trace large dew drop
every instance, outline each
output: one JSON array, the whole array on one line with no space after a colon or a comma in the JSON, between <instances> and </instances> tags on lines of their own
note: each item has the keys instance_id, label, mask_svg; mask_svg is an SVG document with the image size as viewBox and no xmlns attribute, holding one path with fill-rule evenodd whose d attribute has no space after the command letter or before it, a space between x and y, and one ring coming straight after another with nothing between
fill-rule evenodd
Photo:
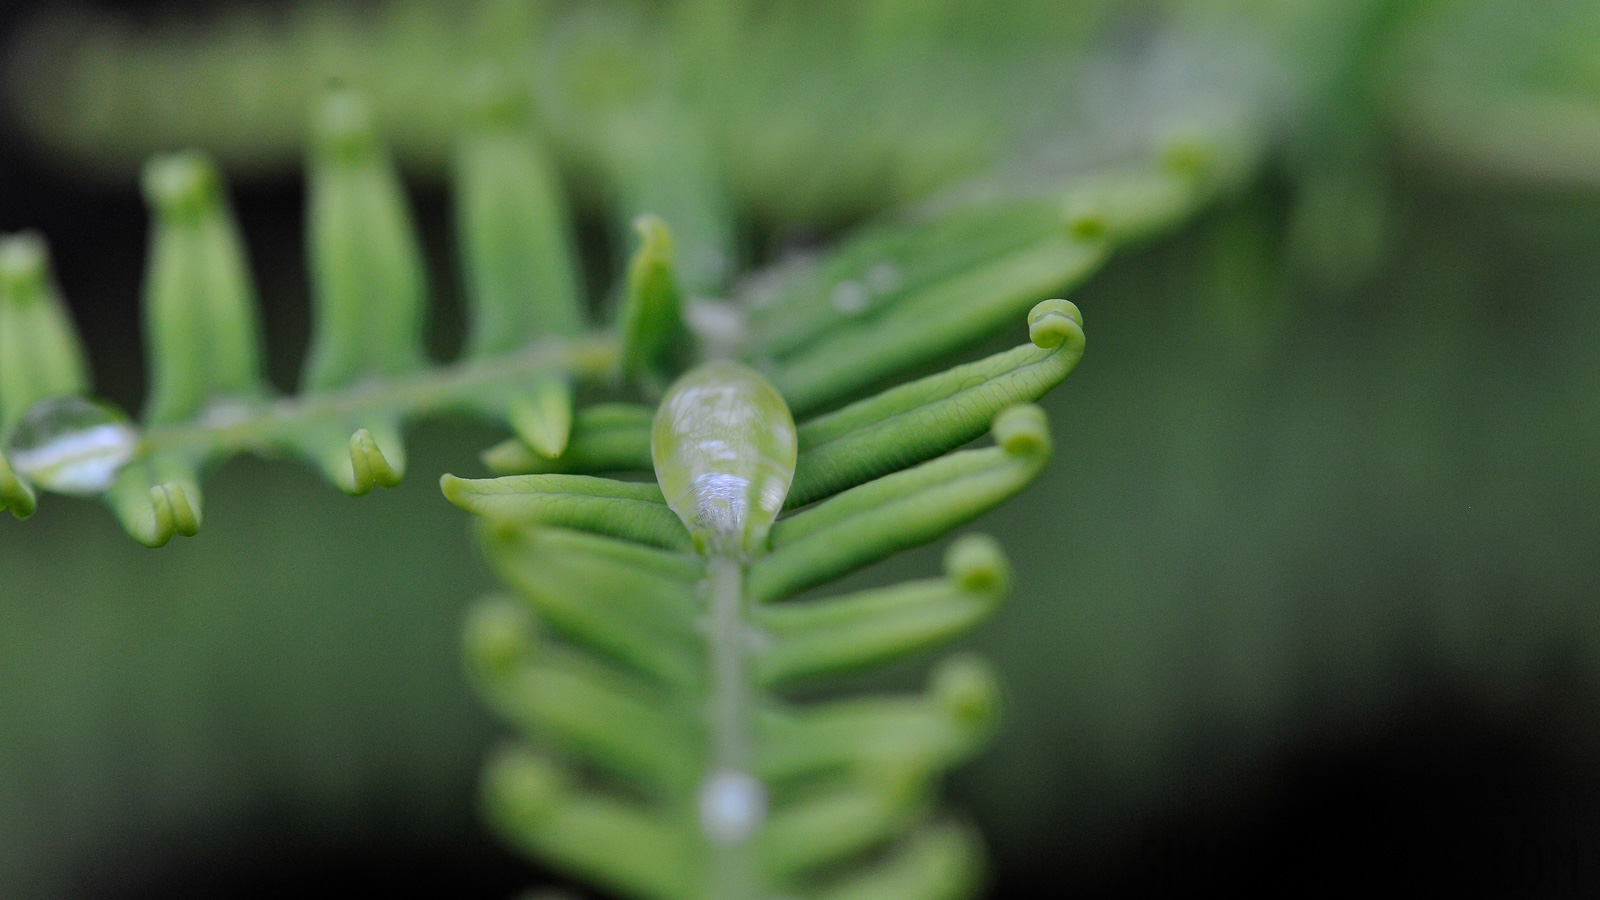
<instances>
[{"instance_id":1,"label":"large dew drop","mask_svg":"<svg viewBox=\"0 0 1600 900\"><path fill-rule=\"evenodd\" d=\"M788 493L795 469L797 438L792 417L780 393L758 373L737 363L713 360L680 377L663 398L652 427L652 455L658 482L668 503L704 552L741 557L760 552Z\"/></svg>"},{"instance_id":2,"label":"large dew drop","mask_svg":"<svg viewBox=\"0 0 1600 900\"><path fill-rule=\"evenodd\" d=\"M32 406L14 428L5 450L13 468L41 488L63 494L94 495L109 489L120 469L133 458L139 439L137 430L114 409L73 395L42 400Z\"/></svg>"},{"instance_id":3,"label":"large dew drop","mask_svg":"<svg viewBox=\"0 0 1600 900\"><path fill-rule=\"evenodd\" d=\"M765 820L767 811L766 791L761 782L750 774L740 771L724 770L713 773L703 782L699 794L699 815L703 832L711 843L722 846L735 846L743 843L753 836Z\"/></svg>"}]
</instances>

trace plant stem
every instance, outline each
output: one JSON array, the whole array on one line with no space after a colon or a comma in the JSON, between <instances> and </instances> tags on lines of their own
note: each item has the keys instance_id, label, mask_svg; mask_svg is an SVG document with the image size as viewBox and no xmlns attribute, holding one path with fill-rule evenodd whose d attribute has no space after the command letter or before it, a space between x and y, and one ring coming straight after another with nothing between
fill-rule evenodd
<instances>
[{"instance_id":1,"label":"plant stem","mask_svg":"<svg viewBox=\"0 0 1600 900\"><path fill-rule=\"evenodd\" d=\"M248 451L269 452L282 445L284 437L308 422L354 416L367 412L394 412L406 418L429 415L449 409L470 409L475 401L498 388L510 388L528 381L531 376L548 371L562 371L594 377L614 369L618 358L618 344L610 334L600 334L571 339L550 338L538 341L521 350L492 358L467 360L399 377L368 380L341 390L300 395L203 416L197 421L153 427L144 433L142 451L192 451L200 455Z\"/></svg>"},{"instance_id":2,"label":"plant stem","mask_svg":"<svg viewBox=\"0 0 1600 900\"><path fill-rule=\"evenodd\" d=\"M707 571L710 626L708 635L711 681L708 705L711 756L707 785L701 796L701 819L710 846L708 896L713 900L756 900L761 894L754 852L754 835L765 817L765 793L751 775L750 723L752 716L746 645L748 637L743 594L744 566L741 560L719 552L709 557ZM750 824L744 834L739 827L719 828L710 818L720 813L737 813L722 826L734 826L739 818Z\"/></svg>"},{"instance_id":3,"label":"plant stem","mask_svg":"<svg viewBox=\"0 0 1600 900\"><path fill-rule=\"evenodd\" d=\"M743 599L743 565L737 559L717 554L709 559L711 635L711 703L713 727L712 760L715 769L745 771L749 766L748 711L748 687L745 669Z\"/></svg>"}]
</instances>

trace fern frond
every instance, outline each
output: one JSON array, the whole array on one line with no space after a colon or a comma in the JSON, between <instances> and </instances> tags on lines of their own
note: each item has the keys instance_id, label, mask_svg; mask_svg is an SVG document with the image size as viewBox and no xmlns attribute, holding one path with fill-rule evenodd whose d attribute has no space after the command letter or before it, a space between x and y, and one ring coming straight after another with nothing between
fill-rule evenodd
<instances>
[{"instance_id":1,"label":"fern frond","mask_svg":"<svg viewBox=\"0 0 1600 900\"><path fill-rule=\"evenodd\" d=\"M690 483L661 469L681 464L659 429L676 407L661 408L654 437L655 484L578 474L523 474L476 481L444 476L449 499L486 519L484 549L514 594L480 602L468 626L467 648L473 677L491 703L535 746L509 750L492 768L484 789L492 816L518 846L632 896L659 898L806 896L964 896L975 881L980 852L963 828L938 822L935 780L978 750L993 729L999 699L993 676L982 662L960 656L938 666L926 695L797 703L786 693L942 645L989 618L1008 589L1007 564L994 541L970 534L950 545L944 577L822 599L795 598L848 572L939 537L1001 503L1036 477L1049 453L1048 427L1033 401L1067 377L1084 350L1081 316L1067 301L1051 299L1029 313L1031 344L904 384L806 421L788 434L794 493L761 501L792 510L769 528L751 518L747 537L708 538L704 503L738 502L719 492L682 507L667 503ZM739 399L746 376L714 367L690 377L718 385L715 431L772 401ZM732 479L764 497L762 477L729 454L738 439L731 434L710 444L698 478ZM645 840L654 863L649 868L577 845L575 831L604 847ZM650 452L652 437L636 412L611 429ZM995 447L949 453L992 427ZM704 388L679 385L668 398L692 398Z\"/></svg>"},{"instance_id":2,"label":"fern frond","mask_svg":"<svg viewBox=\"0 0 1600 900\"><path fill-rule=\"evenodd\" d=\"M352 495L397 483L405 472L404 424L440 412L474 413L515 435L485 455L500 478L441 477L444 496L484 519L482 545L510 592L482 602L466 628L470 671L490 704L531 740L494 761L484 782L489 814L518 846L624 893L649 898L961 897L977 882L982 853L973 834L938 809L937 779L981 748L999 714L998 686L984 663L964 657L939 663L924 694L800 703L796 692L950 642L990 617L1007 591L1007 564L994 541L968 534L949 546L943 577L822 599L799 596L901 551L937 540L1004 502L1039 476L1052 446L1043 413L1031 404L1066 379L1085 351L1081 314L1069 301L1039 299L1079 283L1123 244L1183 220L1249 166L1248 148L1167 137L1144 160L1056 181L947 197L858 233L825 258L750 280L731 303L694 298L666 222L643 215L612 327L587 326L560 196L522 108L490 77L475 126L462 136L455 169L457 224L472 326L465 358L445 365L427 359L421 342L427 278L402 188L362 98L338 91L321 107L310 162L308 243L316 323L301 394L275 398L261 375L253 288L220 178L204 155L184 153L153 162L145 183L155 212L146 319L156 374L143 428L87 397L81 355L34 238L9 238L0 249L0 345L30 348L0 362L0 500L18 516L34 510L36 488L104 496L131 535L152 547L201 527L203 471L237 452L293 453ZM1029 343L973 361L949 361L1025 321Z\"/></svg>"},{"instance_id":3,"label":"fern frond","mask_svg":"<svg viewBox=\"0 0 1600 900\"><path fill-rule=\"evenodd\" d=\"M1181 34L1186 3L1136 9L1105 0L1016 0L1000 5L976 0L836 2L800 7L745 0L561 3L544 0L396 0L355 6L300 0L286 8L238 7L209 18L131 24L101 13L49 11L20 33L7 80L12 110L33 141L95 171L123 176L152 152L191 145L209 148L234 172L283 171L302 154L309 135L302 112L330 81L351 85L370 94L404 161L416 171L446 171L462 127L473 115L456 86L489 59L533 95L544 138L568 169L579 174L584 195L608 203L620 234L637 214L652 213L667 221L680 241L684 284L694 294L721 287L739 261L732 210L769 222L810 226L838 223L908 202L1004 161L1039 129L1084 131L1105 124L1083 85L1133 92L1138 82L1158 80L1164 93L1189 92L1204 74L1172 72L1190 54L1235 60L1260 58L1261 4L1223 4L1226 20L1216 31L1245 44L1184 50L1197 35ZM1164 47L1141 61L1120 24L1132 17ZM1146 105L1120 95L1106 106L1141 128L1154 116Z\"/></svg>"},{"instance_id":4,"label":"fern frond","mask_svg":"<svg viewBox=\"0 0 1600 900\"><path fill-rule=\"evenodd\" d=\"M465 358L445 365L426 360L420 344L426 278L404 195L361 96L337 91L319 108L311 167L308 235L316 324L300 395L274 397L263 376L252 278L220 177L206 156L191 151L154 160L144 181L154 220L144 300L153 377L143 428L102 404L66 399L89 389L79 341L53 288L42 243L31 236L6 238L0 252L0 386L0 501L17 516L32 513L38 489L103 495L130 534L153 547L201 526L203 472L236 453L290 454L305 459L353 496L397 483L405 472L404 426L419 417L462 411L505 425L519 437L486 455L495 472L587 474L648 467L649 407L611 403L575 410L578 383L654 395L693 359L675 243L661 220L643 217L614 332L586 330L561 198L514 91L491 73L481 83L476 124L461 137L456 170L458 232L473 332ZM827 417L815 415L970 346L1050 292L1069 287L1099 267L1114 246L1182 220L1246 169L1251 154L1220 140L1203 147L1169 140L1147 163L1069 178L1053 187L959 197L868 229L821 262L750 281L740 296L746 319L708 345L733 349L767 373L804 421L798 439L804 457L790 501L804 503L890 470L861 448L872 442L896 446L895 466L928 459L981 434L993 413L1060 380L1075 358L1044 343L963 367Z\"/></svg>"},{"instance_id":5,"label":"fern frond","mask_svg":"<svg viewBox=\"0 0 1600 900\"><path fill-rule=\"evenodd\" d=\"M204 154L189 152L156 158L143 181L154 219L145 294L146 330L153 372L142 429L108 407L78 399L89 387L79 341L52 286L42 242L31 236L6 238L0 248L0 443L10 461L0 464L0 502L20 516L32 512L36 488L103 496L131 535L151 547L199 530L203 471L239 451L304 457L339 488L355 496L398 483L405 471L404 425L417 417L464 411L506 425L549 457L563 454L571 427L574 380L612 381L617 370L618 346L606 333L586 330L564 208L535 140L501 86L490 82L477 124L461 138L457 209L474 335L465 359L445 366L428 361L422 347L426 285L421 252L401 185L363 97L336 91L319 107L308 189L308 245L316 323L300 395L275 399L262 374L256 301L242 241L217 170Z\"/></svg>"}]
</instances>

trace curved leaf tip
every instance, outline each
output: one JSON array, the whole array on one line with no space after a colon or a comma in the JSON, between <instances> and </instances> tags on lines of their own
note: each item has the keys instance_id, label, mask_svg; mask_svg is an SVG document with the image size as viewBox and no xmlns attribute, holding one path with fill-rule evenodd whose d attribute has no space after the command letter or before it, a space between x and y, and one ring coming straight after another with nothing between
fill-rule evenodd
<instances>
[{"instance_id":1,"label":"curved leaf tip","mask_svg":"<svg viewBox=\"0 0 1600 900\"><path fill-rule=\"evenodd\" d=\"M1050 299L1035 305L1030 311L1027 318L1030 340L1036 346L1046 349L1058 347L1070 341L1078 344L1077 350L1081 353L1085 337L1082 314L1076 305L1063 299Z\"/></svg>"},{"instance_id":2,"label":"curved leaf tip","mask_svg":"<svg viewBox=\"0 0 1600 900\"><path fill-rule=\"evenodd\" d=\"M965 591L1002 597L1010 590L1010 571L999 543L987 535L972 534L963 536L952 543L945 556L945 567L950 578Z\"/></svg>"},{"instance_id":3,"label":"curved leaf tip","mask_svg":"<svg viewBox=\"0 0 1600 900\"><path fill-rule=\"evenodd\" d=\"M934 671L931 681L932 692L956 720L969 724L980 724L997 720L1001 698L998 680L990 664L977 656L969 654L959 654L942 661Z\"/></svg>"},{"instance_id":4,"label":"curved leaf tip","mask_svg":"<svg viewBox=\"0 0 1600 900\"><path fill-rule=\"evenodd\" d=\"M1009 454L1015 456L1040 457L1048 456L1052 448L1047 417L1037 405L1028 404L1010 407L999 414L995 419L992 430L997 444Z\"/></svg>"}]
</instances>

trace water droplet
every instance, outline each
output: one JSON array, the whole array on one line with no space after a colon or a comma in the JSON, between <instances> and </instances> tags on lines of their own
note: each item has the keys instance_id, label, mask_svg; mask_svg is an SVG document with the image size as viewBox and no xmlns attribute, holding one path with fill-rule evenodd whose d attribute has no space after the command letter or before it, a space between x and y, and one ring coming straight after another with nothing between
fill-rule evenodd
<instances>
[{"instance_id":1,"label":"water droplet","mask_svg":"<svg viewBox=\"0 0 1600 900\"><path fill-rule=\"evenodd\" d=\"M902 284L903 279L897 266L891 262L883 261L873 265L866 273L866 280L872 291L877 294L885 294L898 289Z\"/></svg>"},{"instance_id":2,"label":"water droplet","mask_svg":"<svg viewBox=\"0 0 1600 900\"><path fill-rule=\"evenodd\" d=\"M753 836L765 820L767 812L767 798L765 788L759 780L744 771L724 770L712 774L704 781L699 792L699 813L703 832L712 843L724 846L740 845Z\"/></svg>"},{"instance_id":3,"label":"water droplet","mask_svg":"<svg viewBox=\"0 0 1600 900\"><path fill-rule=\"evenodd\" d=\"M133 458L139 439L137 430L115 409L74 396L43 399L28 410L12 432L5 452L14 469L42 488L64 494L89 495L101 493L110 487L121 468Z\"/></svg>"},{"instance_id":4,"label":"water droplet","mask_svg":"<svg viewBox=\"0 0 1600 900\"><path fill-rule=\"evenodd\" d=\"M737 363L724 360L705 363L678 379L661 401L652 426L652 456L658 482L668 503L703 550L744 556L762 547L792 481L797 443L792 417L780 393L758 373Z\"/></svg>"},{"instance_id":5,"label":"water droplet","mask_svg":"<svg viewBox=\"0 0 1600 900\"><path fill-rule=\"evenodd\" d=\"M229 397L217 397L210 402L199 412L198 421L208 428L222 429L238 424L251 418L258 408L256 404L239 398Z\"/></svg>"},{"instance_id":6,"label":"water droplet","mask_svg":"<svg viewBox=\"0 0 1600 900\"><path fill-rule=\"evenodd\" d=\"M848 280L838 283L832 290L830 299L835 308L846 315L855 315L861 313L865 309L869 296L867 289L860 281Z\"/></svg>"}]
</instances>

